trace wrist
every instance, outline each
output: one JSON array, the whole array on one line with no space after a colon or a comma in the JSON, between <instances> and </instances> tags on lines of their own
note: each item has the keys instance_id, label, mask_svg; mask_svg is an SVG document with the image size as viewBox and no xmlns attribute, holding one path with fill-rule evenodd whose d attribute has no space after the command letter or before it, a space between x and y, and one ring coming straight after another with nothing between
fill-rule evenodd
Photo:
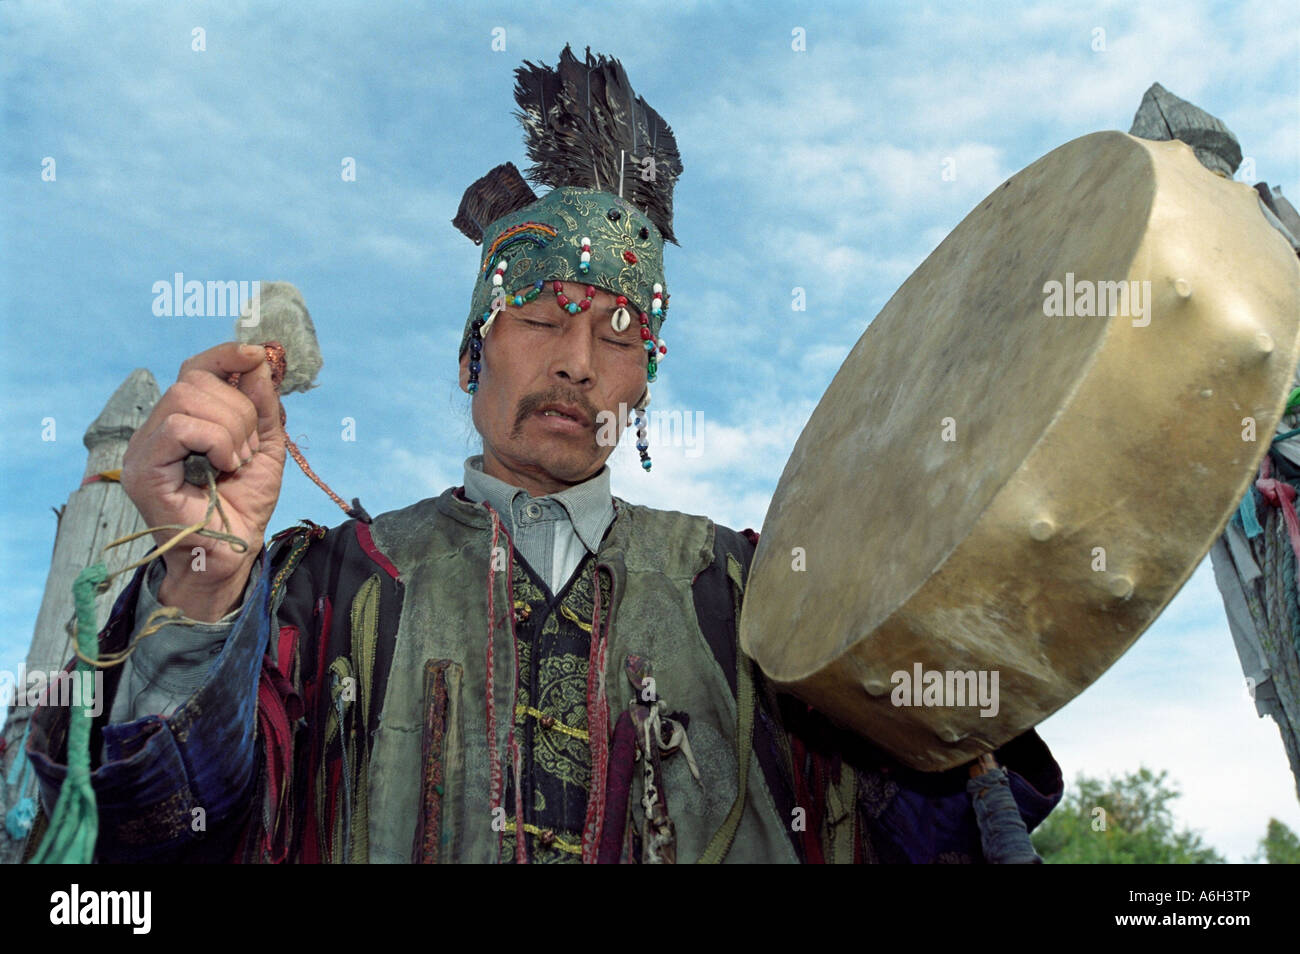
<instances>
[{"instance_id":1,"label":"wrist","mask_svg":"<svg viewBox=\"0 0 1300 954\"><path fill-rule=\"evenodd\" d=\"M179 608L186 618L202 622L216 622L241 606L253 563L242 564L236 572L222 580L214 581L206 572L193 569L188 563L178 570L169 565L158 590L158 603L162 606Z\"/></svg>"}]
</instances>

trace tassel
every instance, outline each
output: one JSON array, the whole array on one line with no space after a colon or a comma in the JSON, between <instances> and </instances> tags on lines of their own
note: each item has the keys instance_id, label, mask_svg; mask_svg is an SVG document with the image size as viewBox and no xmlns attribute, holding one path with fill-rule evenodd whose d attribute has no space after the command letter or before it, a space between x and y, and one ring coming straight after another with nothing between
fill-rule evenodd
<instances>
[{"instance_id":1,"label":"tassel","mask_svg":"<svg viewBox=\"0 0 1300 954\"><path fill-rule=\"evenodd\" d=\"M67 770L53 814L41 845L32 859L32 864L88 864L92 862L98 834L98 816L95 796L90 780L90 739L91 719L83 694L75 694L69 715ZM73 587L76 616L76 642L80 654L73 673L91 672L92 667L84 660L98 655L95 603L97 588L109 579L105 564L98 563L84 569L78 576Z\"/></svg>"}]
</instances>

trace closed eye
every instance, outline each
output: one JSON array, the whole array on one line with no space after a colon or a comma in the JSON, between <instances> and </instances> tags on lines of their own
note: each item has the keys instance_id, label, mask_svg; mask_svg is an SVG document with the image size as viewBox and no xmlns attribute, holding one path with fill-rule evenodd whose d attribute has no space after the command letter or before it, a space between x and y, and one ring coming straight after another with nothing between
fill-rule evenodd
<instances>
[{"instance_id":1,"label":"closed eye","mask_svg":"<svg viewBox=\"0 0 1300 954\"><path fill-rule=\"evenodd\" d=\"M520 319L527 324L538 327L553 328L557 326L552 323L542 322L529 319Z\"/></svg>"}]
</instances>

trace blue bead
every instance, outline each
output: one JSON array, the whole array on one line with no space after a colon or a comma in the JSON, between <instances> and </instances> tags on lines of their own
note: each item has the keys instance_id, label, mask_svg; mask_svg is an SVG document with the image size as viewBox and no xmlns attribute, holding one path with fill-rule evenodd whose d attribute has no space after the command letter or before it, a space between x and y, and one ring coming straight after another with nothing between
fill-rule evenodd
<instances>
[{"instance_id":1,"label":"blue bead","mask_svg":"<svg viewBox=\"0 0 1300 954\"><path fill-rule=\"evenodd\" d=\"M584 262L579 264L580 272L584 273L588 273L590 268L589 263Z\"/></svg>"},{"instance_id":2,"label":"blue bead","mask_svg":"<svg viewBox=\"0 0 1300 954\"><path fill-rule=\"evenodd\" d=\"M651 468L651 461L648 459L644 459L641 463L644 470L649 471Z\"/></svg>"},{"instance_id":3,"label":"blue bead","mask_svg":"<svg viewBox=\"0 0 1300 954\"><path fill-rule=\"evenodd\" d=\"M566 307L567 311L571 314L576 314L580 310L580 306L576 303L570 302Z\"/></svg>"},{"instance_id":4,"label":"blue bead","mask_svg":"<svg viewBox=\"0 0 1300 954\"><path fill-rule=\"evenodd\" d=\"M472 394L476 392L477 388L477 382L471 380L468 384L468 391Z\"/></svg>"},{"instance_id":5,"label":"blue bead","mask_svg":"<svg viewBox=\"0 0 1300 954\"><path fill-rule=\"evenodd\" d=\"M535 281L534 286L535 289L540 290L544 287L544 280L539 279Z\"/></svg>"},{"instance_id":6,"label":"blue bead","mask_svg":"<svg viewBox=\"0 0 1300 954\"><path fill-rule=\"evenodd\" d=\"M479 373L481 369L481 364L477 361L471 361L469 365L470 372L475 375Z\"/></svg>"},{"instance_id":7,"label":"blue bead","mask_svg":"<svg viewBox=\"0 0 1300 954\"><path fill-rule=\"evenodd\" d=\"M635 444L638 451L643 451L648 449L648 442L644 441L639 441Z\"/></svg>"}]
</instances>

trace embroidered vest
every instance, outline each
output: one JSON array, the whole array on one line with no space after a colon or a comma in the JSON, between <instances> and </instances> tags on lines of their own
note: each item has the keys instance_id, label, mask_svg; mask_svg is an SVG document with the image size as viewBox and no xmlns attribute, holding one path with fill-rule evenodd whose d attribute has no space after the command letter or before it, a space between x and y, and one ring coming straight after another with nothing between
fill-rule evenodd
<instances>
[{"instance_id":1,"label":"embroidered vest","mask_svg":"<svg viewBox=\"0 0 1300 954\"><path fill-rule=\"evenodd\" d=\"M512 779L524 778L521 736L530 723L511 717L520 699L538 700L536 691L520 695L520 634L514 611L514 568L508 534L487 507L459 499L450 492L376 518L370 530L375 544L396 567L406 591L368 774L368 858L375 863L429 860L488 863L500 860L505 845L518 846L507 829L515 818L548 817L516 797ZM707 518L641 507L616 499L617 515L595 557L588 560L591 617L570 604L574 621L559 603L559 615L570 623L591 622L586 679L589 791L575 857L593 860L605 823L605 784L610 726L635 694L626 677L631 656L651 664L658 694L673 710L689 714L689 737L701 778L695 780L683 756L663 760L664 787L676 828L678 861L696 861L725 819L737 792L736 702L697 622L691 588L694 577L713 562L714 525ZM750 760L747 801L727 862L796 861L785 826L756 761ZM523 846L532 858L542 835L529 833ZM526 778L518 793L536 796L536 785ZM640 780L634 782L631 803L641 804ZM547 757L533 744L533 763ZM575 832L553 832L567 844ZM568 680L570 694L576 693L576 671Z\"/></svg>"}]
</instances>

